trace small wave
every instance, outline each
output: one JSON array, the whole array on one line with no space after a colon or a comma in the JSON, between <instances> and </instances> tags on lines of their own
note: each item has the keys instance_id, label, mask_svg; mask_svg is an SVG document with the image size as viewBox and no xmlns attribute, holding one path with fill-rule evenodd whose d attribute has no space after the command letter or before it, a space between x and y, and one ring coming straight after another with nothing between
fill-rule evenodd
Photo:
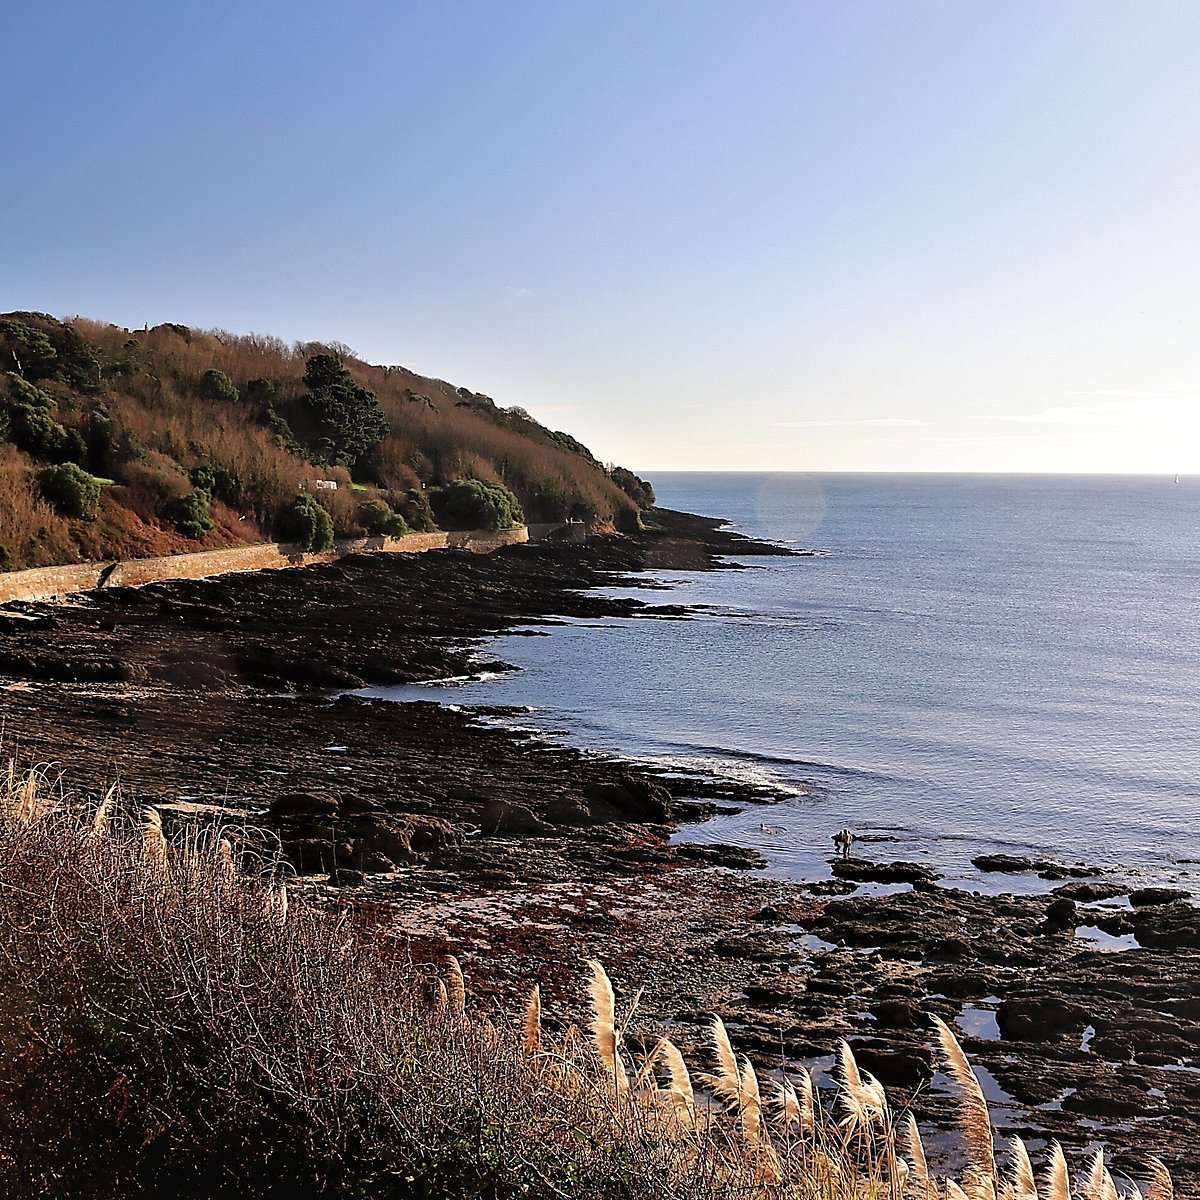
<instances>
[{"instance_id":1,"label":"small wave","mask_svg":"<svg viewBox=\"0 0 1200 1200\"><path fill-rule=\"evenodd\" d=\"M784 791L797 792L796 782L785 779L776 772L749 762L733 762L721 757L695 756L684 756L668 754L639 755L637 761L684 775L703 775L769 789L774 792Z\"/></svg>"},{"instance_id":2,"label":"small wave","mask_svg":"<svg viewBox=\"0 0 1200 1200\"><path fill-rule=\"evenodd\" d=\"M733 760L786 771L819 774L829 776L872 780L877 782L906 783L913 782L908 776L874 769L791 756L765 753L733 747L717 746L700 743L678 742L675 746L691 755L710 757L716 760Z\"/></svg>"},{"instance_id":3,"label":"small wave","mask_svg":"<svg viewBox=\"0 0 1200 1200\"><path fill-rule=\"evenodd\" d=\"M432 688L439 687L454 687L487 682L505 678L517 673L518 667L503 671L495 670L485 670L464 675L438 678L429 680L417 681L413 686Z\"/></svg>"}]
</instances>

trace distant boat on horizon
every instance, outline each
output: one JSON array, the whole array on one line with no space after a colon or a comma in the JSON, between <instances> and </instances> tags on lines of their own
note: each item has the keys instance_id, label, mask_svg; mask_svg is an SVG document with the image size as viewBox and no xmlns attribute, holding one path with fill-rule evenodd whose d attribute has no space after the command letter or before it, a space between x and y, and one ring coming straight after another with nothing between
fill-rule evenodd
<instances>
[{"instance_id":1,"label":"distant boat on horizon","mask_svg":"<svg viewBox=\"0 0 1200 1200\"><path fill-rule=\"evenodd\" d=\"M1176 472L1174 478L1174 483L1177 484L1180 482L1180 477L1178 472Z\"/></svg>"}]
</instances>

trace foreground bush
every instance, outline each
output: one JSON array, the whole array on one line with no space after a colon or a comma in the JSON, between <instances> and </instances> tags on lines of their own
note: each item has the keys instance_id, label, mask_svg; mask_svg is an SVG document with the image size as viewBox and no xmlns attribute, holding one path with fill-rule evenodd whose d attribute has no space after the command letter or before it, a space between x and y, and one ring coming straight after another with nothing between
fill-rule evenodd
<instances>
[{"instance_id":1,"label":"foreground bush","mask_svg":"<svg viewBox=\"0 0 1200 1200\"><path fill-rule=\"evenodd\" d=\"M611 986L599 963L590 963L591 1037L545 1034L537 988L520 1020L494 1024L469 1012L462 975L452 958L443 980L431 980L356 932L348 917L292 900L275 864L243 831L190 829L168 841L153 809L133 818L112 789L88 806L72 806L39 771L19 774L10 766L0 792L0 1192L15 1197L519 1197L753 1197L804 1200L1040 1200L1024 1146L1014 1141L1011 1168L1000 1174L982 1092L949 1029L937 1024L947 1071L963 1091L963 1127L970 1163L961 1185L931 1178L914 1122L896 1120L883 1091L843 1043L837 1112L825 1107L807 1072L772 1082L768 1097L750 1061L737 1057L719 1020L712 1027L715 1069L694 1083L678 1050L665 1038L639 1061L626 1052ZM1054 1146L1041 1198L1067 1200L1070 1186L1061 1152ZM1098 1155L1081 1189L1088 1200L1112 1200L1116 1191ZM1171 1200L1170 1178L1153 1159L1147 1200Z\"/></svg>"}]
</instances>

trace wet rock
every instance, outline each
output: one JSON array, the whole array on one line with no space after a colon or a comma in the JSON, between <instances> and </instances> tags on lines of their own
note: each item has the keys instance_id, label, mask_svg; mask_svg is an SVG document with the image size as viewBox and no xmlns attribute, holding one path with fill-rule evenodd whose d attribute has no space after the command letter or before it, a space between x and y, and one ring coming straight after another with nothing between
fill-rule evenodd
<instances>
[{"instance_id":1,"label":"wet rock","mask_svg":"<svg viewBox=\"0 0 1200 1200\"><path fill-rule=\"evenodd\" d=\"M722 866L737 869L756 869L765 867L767 862L764 856L754 849L724 844L706 844L684 843L674 847L677 856L717 866Z\"/></svg>"},{"instance_id":2,"label":"wet rock","mask_svg":"<svg viewBox=\"0 0 1200 1200\"><path fill-rule=\"evenodd\" d=\"M920 1006L910 1001L900 1000L885 1000L877 1003L871 1007L870 1011L881 1028L894 1029L910 1029L927 1026L928 1022Z\"/></svg>"},{"instance_id":3,"label":"wet rock","mask_svg":"<svg viewBox=\"0 0 1200 1200\"><path fill-rule=\"evenodd\" d=\"M1087 903L1108 899L1125 894L1126 888L1119 884L1098 881L1076 880L1059 886L1053 889L1053 894L1078 902Z\"/></svg>"},{"instance_id":4,"label":"wet rock","mask_svg":"<svg viewBox=\"0 0 1200 1200\"><path fill-rule=\"evenodd\" d=\"M1063 1109L1069 1112L1095 1114L1112 1117L1140 1116L1145 1114L1147 1106L1145 1094L1139 1089L1123 1086L1113 1077L1083 1083L1074 1094L1063 1101Z\"/></svg>"},{"instance_id":5,"label":"wet rock","mask_svg":"<svg viewBox=\"0 0 1200 1200\"><path fill-rule=\"evenodd\" d=\"M1190 893L1182 890L1163 887L1148 887L1129 892L1129 898L1131 905L1135 908L1163 905L1189 899Z\"/></svg>"},{"instance_id":6,"label":"wet rock","mask_svg":"<svg viewBox=\"0 0 1200 1200\"><path fill-rule=\"evenodd\" d=\"M0 612L0 633L17 632L25 632L31 630L54 628L54 621L52 616L49 612L33 613L25 613L12 608L7 608Z\"/></svg>"},{"instance_id":7,"label":"wet rock","mask_svg":"<svg viewBox=\"0 0 1200 1200\"><path fill-rule=\"evenodd\" d=\"M816 895L826 895L843 896L848 894L854 890L854 885L848 881L835 879L813 881L804 885L808 891Z\"/></svg>"},{"instance_id":8,"label":"wet rock","mask_svg":"<svg viewBox=\"0 0 1200 1200\"><path fill-rule=\"evenodd\" d=\"M660 864L666 862L670 855L663 849L657 846L630 846L616 848L611 852L611 856L616 862L635 864Z\"/></svg>"},{"instance_id":9,"label":"wet rock","mask_svg":"<svg viewBox=\"0 0 1200 1200\"><path fill-rule=\"evenodd\" d=\"M358 864L363 871L369 873L387 874L396 872L398 868L397 863L380 851L370 848L363 850Z\"/></svg>"},{"instance_id":10,"label":"wet rock","mask_svg":"<svg viewBox=\"0 0 1200 1200\"><path fill-rule=\"evenodd\" d=\"M983 854L972 859L972 863L978 869L985 872L1014 873L1035 872L1040 878L1053 879L1082 878L1101 874L1099 868L1077 865L1070 866L1052 861L1005 854Z\"/></svg>"},{"instance_id":11,"label":"wet rock","mask_svg":"<svg viewBox=\"0 0 1200 1200\"><path fill-rule=\"evenodd\" d=\"M905 883L931 882L939 878L937 872L920 864L902 861L887 863L878 863L863 859L838 857L829 860L832 873L836 878L860 882Z\"/></svg>"},{"instance_id":12,"label":"wet rock","mask_svg":"<svg viewBox=\"0 0 1200 1200\"><path fill-rule=\"evenodd\" d=\"M1099 910L1089 910L1086 915L1086 921L1079 922L1091 925L1114 937L1125 935L1133 930L1133 923L1130 917L1122 910L1103 911Z\"/></svg>"},{"instance_id":13,"label":"wet rock","mask_svg":"<svg viewBox=\"0 0 1200 1200\"><path fill-rule=\"evenodd\" d=\"M1056 996L1024 996L1005 999L998 1008L996 1017L1003 1038L1015 1040L1041 1042L1054 1040L1068 1033L1081 1034L1090 1020L1089 1012L1081 1005Z\"/></svg>"},{"instance_id":14,"label":"wet rock","mask_svg":"<svg viewBox=\"0 0 1200 1200\"><path fill-rule=\"evenodd\" d=\"M787 919L784 913L778 908L771 906L765 906L753 915L753 919L759 921L772 924L779 924L785 922Z\"/></svg>"},{"instance_id":15,"label":"wet rock","mask_svg":"<svg viewBox=\"0 0 1200 1200\"><path fill-rule=\"evenodd\" d=\"M305 792L288 792L276 798L269 807L268 814L275 821L298 817L332 816L337 814L339 807L338 799L330 795Z\"/></svg>"},{"instance_id":16,"label":"wet rock","mask_svg":"<svg viewBox=\"0 0 1200 1200\"><path fill-rule=\"evenodd\" d=\"M625 820L639 822L662 823L670 819L672 805L670 793L661 785L650 780L627 774L613 780L588 782L584 785L583 792L596 821Z\"/></svg>"},{"instance_id":17,"label":"wet rock","mask_svg":"<svg viewBox=\"0 0 1200 1200\"><path fill-rule=\"evenodd\" d=\"M595 823L590 807L577 797L560 796L551 799L544 808L546 818L551 824L573 828L581 828L591 826Z\"/></svg>"},{"instance_id":18,"label":"wet rock","mask_svg":"<svg viewBox=\"0 0 1200 1200\"><path fill-rule=\"evenodd\" d=\"M1179 900L1169 904L1148 906L1135 910L1133 924L1138 942L1143 946L1173 949L1200 949L1200 909Z\"/></svg>"},{"instance_id":19,"label":"wet rock","mask_svg":"<svg viewBox=\"0 0 1200 1200\"><path fill-rule=\"evenodd\" d=\"M1059 897L1047 906L1043 929L1048 932L1054 932L1074 927L1077 923L1077 910L1075 902L1071 899L1066 897Z\"/></svg>"},{"instance_id":20,"label":"wet rock","mask_svg":"<svg viewBox=\"0 0 1200 1200\"><path fill-rule=\"evenodd\" d=\"M152 678L156 681L188 688L213 688L222 686L234 679L236 674L224 666L210 661L191 662L193 661L164 661L152 671Z\"/></svg>"},{"instance_id":21,"label":"wet rock","mask_svg":"<svg viewBox=\"0 0 1200 1200\"><path fill-rule=\"evenodd\" d=\"M1105 1061L1124 1061L1132 1058L1135 1052L1132 1037L1120 1035L1107 1035L1097 1034L1090 1043L1089 1050Z\"/></svg>"},{"instance_id":22,"label":"wet rock","mask_svg":"<svg viewBox=\"0 0 1200 1200\"><path fill-rule=\"evenodd\" d=\"M1171 1005L1171 1009L1180 1019L1190 1022L1200 1022L1200 996L1193 996L1174 1001Z\"/></svg>"},{"instance_id":23,"label":"wet rock","mask_svg":"<svg viewBox=\"0 0 1200 1200\"><path fill-rule=\"evenodd\" d=\"M352 795L345 795L340 798L339 809L343 815L354 816L360 816L384 811L384 804L379 800L372 797ZM404 807L412 809L413 801L406 801Z\"/></svg>"},{"instance_id":24,"label":"wet rock","mask_svg":"<svg viewBox=\"0 0 1200 1200\"><path fill-rule=\"evenodd\" d=\"M743 990L747 1003L756 1007L772 1009L783 1008L794 1009L806 1002L807 982L802 976L792 975L781 975L778 979L756 983L747 984Z\"/></svg>"},{"instance_id":25,"label":"wet rock","mask_svg":"<svg viewBox=\"0 0 1200 1200\"><path fill-rule=\"evenodd\" d=\"M380 852L396 863L414 863L426 856L460 843L463 838L461 830L447 820L414 814L397 814L374 826L362 837L364 848Z\"/></svg>"},{"instance_id":26,"label":"wet rock","mask_svg":"<svg viewBox=\"0 0 1200 1200\"><path fill-rule=\"evenodd\" d=\"M790 939L764 931L754 933L742 935L730 934L715 941L709 948L709 952L723 958L769 961L776 960L787 953Z\"/></svg>"},{"instance_id":27,"label":"wet rock","mask_svg":"<svg viewBox=\"0 0 1200 1200\"><path fill-rule=\"evenodd\" d=\"M256 654L248 657L240 664L243 671L252 677L284 680L293 685L326 689L352 689L364 686L365 680L339 664L320 657L293 658L263 650Z\"/></svg>"},{"instance_id":28,"label":"wet rock","mask_svg":"<svg viewBox=\"0 0 1200 1200\"><path fill-rule=\"evenodd\" d=\"M284 855L301 875L328 873L336 869L337 865L335 848L327 841L322 839L302 838L281 842L281 848Z\"/></svg>"},{"instance_id":29,"label":"wet rock","mask_svg":"<svg viewBox=\"0 0 1200 1200\"><path fill-rule=\"evenodd\" d=\"M116 660L90 657L73 657L48 653L29 655L17 653L0 653L0 675L46 682L67 682L105 683L128 682L136 677L136 672L127 664Z\"/></svg>"},{"instance_id":30,"label":"wet rock","mask_svg":"<svg viewBox=\"0 0 1200 1200\"><path fill-rule=\"evenodd\" d=\"M491 802L480 815L479 821L482 831L490 836L526 837L547 835L550 831L550 826L525 806L500 800Z\"/></svg>"},{"instance_id":31,"label":"wet rock","mask_svg":"<svg viewBox=\"0 0 1200 1200\"><path fill-rule=\"evenodd\" d=\"M462 784L456 783L450 785L445 792L446 798L459 802L469 810L477 809L490 803L490 798L482 794L477 788Z\"/></svg>"},{"instance_id":32,"label":"wet rock","mask_svg":"<svg viewBox=\"0 0 1200 1200\"><path fill-rule=\"evenodd\" d=\"M969 939L962 937L946 937L939 939L930 946L926 953L928 960L932 962L940 962L966 958L970 956L972 947Z\"/></svg>"},{"instance_id":33,"label":"wet rock","mask_svg":"<svg viewBox=\"0 0 1200 1200\"><path fill-rule=\"evenodd\" d=\"M1148 1062L1147 1055L1162 1055L1161 1061L1171 1063L1187 1058L1194 1054L1195 1046L1191 1039L1181 1036L1182 1032L1176 1022L1156 1016L1144 1014L1128 1032L1139 1060Z\"/></svg>"},{"instance_id":34,"label":"wet rock","mask_svg":"<svg viewBox=\"0 0 1200 1200\"><path fill-rule=\"evenodd\" d=\"M888 1088L916 1089L931 1078L933 1073L933 1057L930 1049L920 1045L890 1045L856 1040L853 1045L854 1052L860 1067L872 1073Z\"/></svg>"}]
</instances>

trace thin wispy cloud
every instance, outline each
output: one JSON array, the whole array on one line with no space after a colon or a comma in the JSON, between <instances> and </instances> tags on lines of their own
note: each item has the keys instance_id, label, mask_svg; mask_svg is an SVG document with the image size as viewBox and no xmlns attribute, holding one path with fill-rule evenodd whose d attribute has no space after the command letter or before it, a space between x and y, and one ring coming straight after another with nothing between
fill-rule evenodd
<instances>
[{"instance_id":1,"label":"thin wispy cloud","mask_svg":"<svg viewBox=\"0 0 1200 1200\"><path fill-rule=\"evenodd\" d=\"M1115 396L1145 399L1156 399L1165 398L1173 393L1163 390L1109 389L1073 389L1059 388L1053 393L1057 395L1080 396Z\"/></svg>"},{"instance_id":2,"label":"thin wispy cloud","mask_svg":"<svg viewBox=\"0 0 1200 1200\"><path fill-rule=\"evenodd\" d=\"M1089 406L1054 406L1035 413L1017 414L989 414L979 418L984 420L1017 423L1063 425L1118 426L1133 423L1134 415L1120 404Z\"/></svg>"},{"instance_id":3,"label":"thin wispy cloud","mask_svg":"<svg viewBox=\"0 0 1200 1200\"><path fill-rule=\"evenodd\" d=\"M1122 427L1156 425L1180 422L1195 423L1197 408L1196 401L1164 397L1161 393L1093 392L1079 394L1128 396L1132 398L1108 401L1087 405L1054 405L1032 413L985 414L976 418L991 421L1054 425Z\"/></svg>"},{"instance_id":4,"label":"thin wispy cloud","mask_svg":"<svg viewBox=\"0 0 1200 1200\"><path fill-rule=\"evenodd\" d=\"M771 422L773 427L784 428L862 427L924 427L932 424L926 421L902 418L866 418L862 419L845 419L809 420L778 422Z\"/></svg>"}]
</instances>

